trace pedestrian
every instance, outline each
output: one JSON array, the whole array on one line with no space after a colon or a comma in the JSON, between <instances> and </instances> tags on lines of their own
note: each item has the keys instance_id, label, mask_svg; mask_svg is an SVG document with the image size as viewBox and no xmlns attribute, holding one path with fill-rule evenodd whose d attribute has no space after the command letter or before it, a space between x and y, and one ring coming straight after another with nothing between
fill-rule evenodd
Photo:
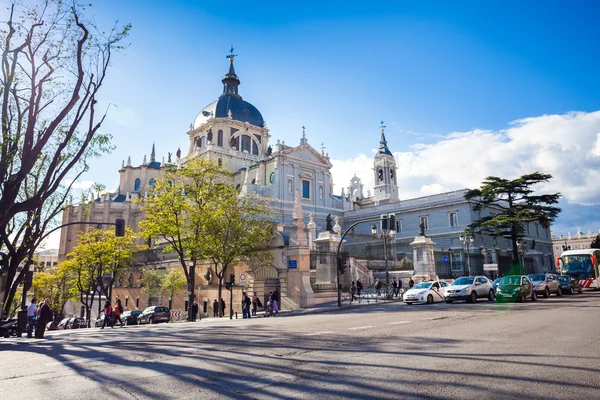
<instances>
[{"instance_id":1,"label":"pedestrian","mask_svg":"<svg viewBox=\"0 0 600 400\"><path fill-rule=\"evenodd\" d=\"M277 288L275 290L273 293L273 312L277 315L281 305L280 300L280 293Z\"/></svg>"},{"instance_id":2,"label":"pedestrian","mask_svg":"<svg viewBox=\"0 0 600 400\"><path fill-rule=\"evenodd\" d=\"M224 316L225 316L225 311L226 307L225 302L223 298L220 299L221 307L221 315Z\"/></svg>"},{"instance_id":3,"label":"pedestrian","mask_svg":"<svg viewBox=\"0 0 600 400\"><path fill-rule=\"evenodd\" d=\"M403 292L403 287L402 289L403 285L402 280L400 277L398 280L398 295L401 296L402 296Z\"/></svg>"},{"instance_id":4,"label":"pedestrian","mask_svg":"<svg viewBox=\"0 0 600 400\"><path fill-rule=\"evenodd\" d=\"M356 292L356 286L354 280L353 282L352 280L350 289L351 297L351 302L355 300L356 298L355 294Z\"/></svg>"},{"instance_id":5,"label":"pedestrian","mask_svg":"<svg viewBox=\"0 0 600 400\"><path fill-rule=\"evenodd\" d=\"M393 278L392 283L392 297L396 297L397 295L397 289L398 289L396 280L397 279Z\"/></svg>"},{"instance_id":6,"label":"pedestrian","mask_svg":"<svg viewBox=\"0 0 600 400\"><path fill-rule=\"evenodd\" d=\"M263 306L258 296L257 292L254 292L254 295L252 301L252 315L256 316L257 314L257 309L259 308L263 308Z\"/></svg>"},{"instance_id":7,"label":"pedestrian","mask_svg":"<svg viewBox=\"0 0 600 400\"><path fill-rule=\"evenodd\" d=\"M50 308L50 301L47 297L39 308L40 309L38 321L36 331L35 338L39 339L43 339L46 327L46 324L52 320L52 312Z\"/></svg>"},{"instance_id":8,"label":"pedestrian","mask_svg":"<svg viewBox=\"0 0 600 400\"><path fill-rule=\"evenodd\" d=\"M377 293L377 296L380 296L381 284L380 280L378 279L377 279L375 284L375 288Z\"/></svg>"},{"instance_id":9,"label":"pedestrian","mask_svg":"<svg viewBox=\"0 0 600 400\"><path fill-rule=\"evenodd\" d=\"M265 317L269 317L272 316L272 312L273 308L272 306L273 302L272 297L272 292L269 292L268 300L267 303L267 307L266 311L264 315Z\"/></svg>"},{"instance_id":10,"label":"pedestrian","mask_svg":"<svg viewBox=\"0 0 600 400\"><path fill-rule=\"evenodd\" d=\"M213 303L213 314L214 318L217 318L219 315L219 307L217 299L215 299Z\"/></svg>"},{"instance_id":11,"label":"pedestrian","mask_svg":"<svg viewBox=\"0 0 600 400\"><path fill-rule=\"evenodd\" d=\"M413 285L414 287L414 282L412 278L412 276L409 280L409 289L412 289Z\"/></svg>"},{"instance_id":12,"label":"pedestrian","mask_svg":"<svg viewBox=\"0 0 600 400\"><path fill-rule=\"evenodd\" d=\"M192 306L192 320L195 322L197 318L198 312L198 305L196 301L195 300Z\"/></svg>"},{"instance_id":13,"label":"pedestrian","mask_svg":"<svg viewBox=\"0 0 600 400\"><path fill-rule=\"evenodd\" d=\"M250 298L245 291L244 293L243 291L242 304L243 318L251 318L250 307L252 302Z\"/></svg>"},{"instance_id":14,"label":"pedestrian","mask_svg":"<svg viewBox=\"0 0 600 400\"><path fill-rule=\"evenodd\" d=\"M38 307L36 304L37 300L34 296L34 298L32 298L31 303L28 307L27 310L27 318L28 322L27 329L27 337L32 339L33 335L33 331L36 321Z\"/></svg>"},{"instance_id":15,"label":"pedestrian","mask_svg":"<svg viewBox=\"0 0 600 400\"><path fill-rule=\"evenodd\" d=\"M101 313L104 317L103 323L101 329L104 329L108 322L109 324L110 320L113 313L112 314L112 309L110 301L106 301L103 309ZM111 325L114 327L114 324Z\"/></svg>"},{"instance_id":16,"label":"pedestrian","mask_svg":"<svg viewBox=\"0 0 600 400\"><path fill-rule=\"evenodd\" d=\"M356 282L357 295L360 300L360 296L363 289L363 285L359 277Z\"/></svg>"},{"instance_id":17,"label":"pedestrian","mask_svg":"<svg viewBox=\"0 0 600 400\"><path fill-rule=\"evenodd\" d=\"M121 316L123 312L123 307L120 299L116 299L116 304L113 311L114 315L114 319L112 323L113 328L117 321L120 323L120 327L123 327L123 323L121 319Z\"/></svg>"}]
</instances>

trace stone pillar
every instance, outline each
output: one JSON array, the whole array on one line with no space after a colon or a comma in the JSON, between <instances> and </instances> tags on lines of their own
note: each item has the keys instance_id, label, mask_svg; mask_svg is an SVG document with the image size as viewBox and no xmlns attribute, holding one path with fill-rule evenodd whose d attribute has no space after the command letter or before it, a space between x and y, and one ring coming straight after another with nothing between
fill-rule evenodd
<instances>
[{"instance_id":1,"label":"stone pillar","mask_svg":"<svg viewBox=\"0 0 600 400\"><path fill-rule=\"evenodd\" d=\"M316 238L316 224L313 219L313 215L311 213L309 216L310 221L307 225L308 231L308 241L309 249L311 250L315 250L315 246L314 241Z\"/></svg>"},{"instance_id":2,"label":"stone pillar","mask_svg":"<svg viewBox=\"0 0 600 400\"><path fill-rule=\"evenodd\" d=\"M413 264L414 266L413 279L417 284L420 280L439 279L435 272L434 249L435 244L428 236L417 236L414 241L409 244L413 247Z\"/></svg>"},{"instance_id":3,"label":"stone pillar","mask_svg":"<svg viewBox=\"0 0 600 400\"><path fill-rule=\"evenodd\" d=\"M319 256L317 259L316 283L323 284L337 284L337 260L332 261L330 257L324 256L322 261ZM327 231L319 232L319 237L314 241L316 250L331 253L335 253L341 237L341 235Z\"/></svg>"}]
</instances>

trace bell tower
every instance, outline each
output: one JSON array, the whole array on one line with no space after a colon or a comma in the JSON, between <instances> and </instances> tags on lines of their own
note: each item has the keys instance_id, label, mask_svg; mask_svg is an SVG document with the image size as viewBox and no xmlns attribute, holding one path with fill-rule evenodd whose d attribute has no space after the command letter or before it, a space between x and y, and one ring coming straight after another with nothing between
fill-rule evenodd
<instances>
[{"instance_id":1,"label":"bell tower","mask_svg":"<svg viewBox=\"0 0 600 400\"><path fill-rule=\"evenodd\" d=\"M399 200L396 172L397 169L395 159L388 147L384 132L385 126L382 120L380 124L381 132L380 146L374 159L374 180L375 184L374 189L374 200L377 201L388 200L395 201Z\"/></svg>"}]
</instances>

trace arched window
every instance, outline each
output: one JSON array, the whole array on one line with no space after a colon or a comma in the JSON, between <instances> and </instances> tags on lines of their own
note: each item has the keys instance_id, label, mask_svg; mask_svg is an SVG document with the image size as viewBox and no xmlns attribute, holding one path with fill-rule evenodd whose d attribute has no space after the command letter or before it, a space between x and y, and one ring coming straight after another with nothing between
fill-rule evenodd
<instances>
[{"instance_id":1,"label":"arched window","mask_svg":"<svg viewBox=\"0 0 600 400\"><path fill-rule=\"evenodd\" d=\"M134 191L138 191L140 187L141 183L140 177L139 179L138 177L135 181L134 186Z\"/></svg>"},{"instance_id":2,"label":"arched window","mask_svg":"<svg viewBox=\"0 0 600 400\"><path fill-rule=\"evenodd\" d=\"M223 131L221 130L219 130L217 134L217 144L219 147L223 147Z\"/></svg>"},{"instance_id":3,"label":"arched window","mask_svg":"<svg viewBox=\"0 0 600 400\"><path fill-rule=\"evenodd\" d=\"M383 181L384 177L383 176L383 171L384 170L380 169L378 171L378 179L379 181Z\"/></svg>"},{"instance_id":4,"label":"arched window","mask_svg":"<svg viewBox=\"0 0 600 400\"><path fill-rule=\"evenodd\" d=\"M252 141L252 154L255 155L259 155L259 152L257 143L253 140Z\"/></svg>"},{"instance_id":5,"label":"arched window","mask_svg":"<svg viewBox=\"0 0 600 400\"><path fill-rule=\"evenodd\" d=\"M154 189L156 181L154 178L151 178L149 181L149 185L151 189Z\"/></svg>"},{"instance_id":6,"label":"arched window","mask_svg":"<svg viewBox=\"0 0 600 400\"><path fill-rule=\"evenodd\" d=\"M251 140L250 136L246 135L242 135L241 146L241 151L247 151L249 154L251 150Z\"/></svg>"}]
</instances>

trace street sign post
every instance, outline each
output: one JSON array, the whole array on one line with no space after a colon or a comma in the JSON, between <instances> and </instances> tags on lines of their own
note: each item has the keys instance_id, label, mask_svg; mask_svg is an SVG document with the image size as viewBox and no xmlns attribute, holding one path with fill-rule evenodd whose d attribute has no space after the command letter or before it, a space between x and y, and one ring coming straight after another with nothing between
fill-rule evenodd
<instances>
[{"instance_id":1,"label":"street sign post","mask_svg":"<svg viewBox=\"0 0 600 400\"><path fill-rule=\"evenodd\" d=\"M247 281L247 277L246 273L240 273L239 280L239 285L241 286L245 286Z\"/></svg>"}]
</instances>

